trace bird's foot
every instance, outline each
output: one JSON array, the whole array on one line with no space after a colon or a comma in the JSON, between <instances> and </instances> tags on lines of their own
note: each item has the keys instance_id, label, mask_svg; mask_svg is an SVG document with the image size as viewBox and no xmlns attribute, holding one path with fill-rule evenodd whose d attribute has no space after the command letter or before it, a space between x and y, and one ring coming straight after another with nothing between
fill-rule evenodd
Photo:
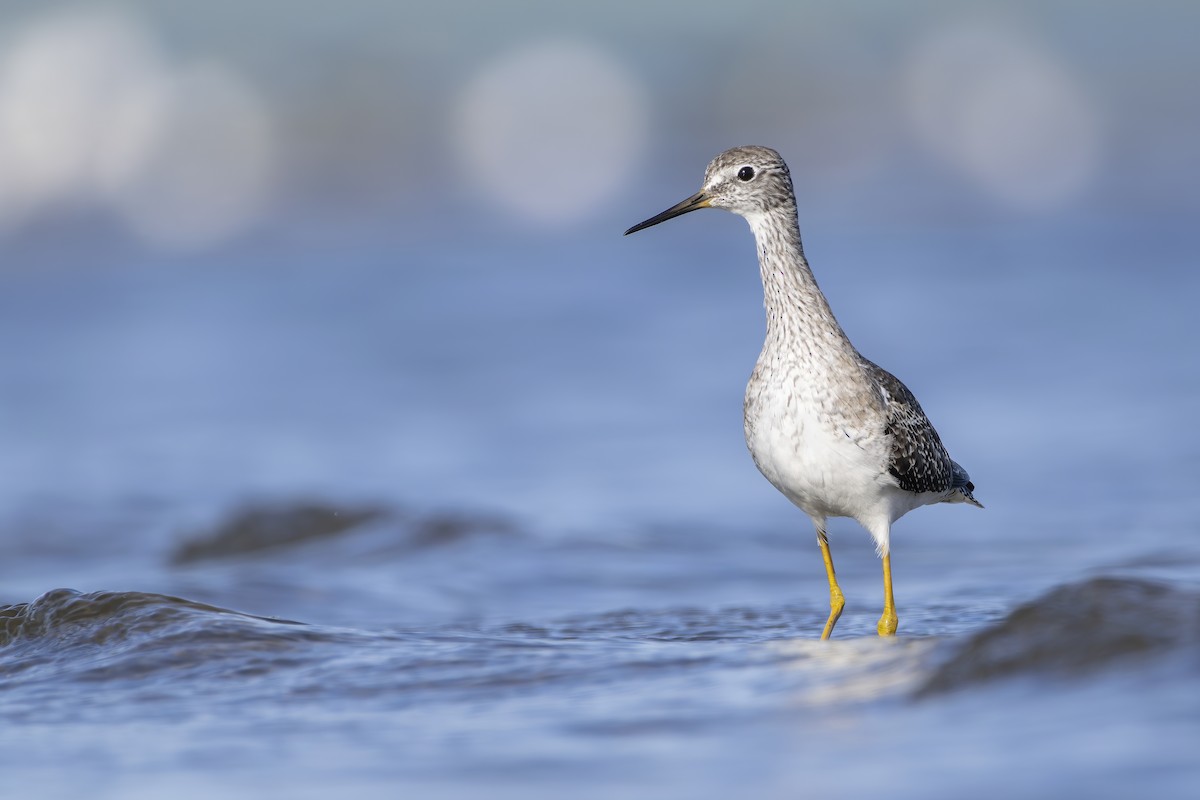
<instances>
[{"instance_id":1,"label":"bird's foot","mask_svg":"<svg viewBox=\"0 0 1200 800\"><path fill-rule=\"evenodd\" d=\"M894 636L898 626L898 617L893 609L885 609L883 614L878 623L877 627L877 631L880 636Z\"/></svg>"}]
</instances>

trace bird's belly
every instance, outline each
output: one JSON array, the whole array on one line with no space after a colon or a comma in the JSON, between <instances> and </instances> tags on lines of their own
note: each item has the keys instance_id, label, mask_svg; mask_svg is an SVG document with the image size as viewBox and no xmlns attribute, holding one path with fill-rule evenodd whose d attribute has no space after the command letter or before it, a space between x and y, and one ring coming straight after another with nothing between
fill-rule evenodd
<instances>
[{"instance_id":1,"label":"bird's belly","mask_svg":"<svg viewBox=\"0 0 1200 800\"><path fill-rule=\"evenodd\" d=\"M882 499L879 455L872 452L875 442L859 432L845 428L816 409L806 407L792 398L792 402L774 402L769 398L758 398L758 402L747 404L745 423L746 442L756 466L772 485L808 514L815 517L844 516L860 519L875 512Z\"/></svg>"}]
</instances>

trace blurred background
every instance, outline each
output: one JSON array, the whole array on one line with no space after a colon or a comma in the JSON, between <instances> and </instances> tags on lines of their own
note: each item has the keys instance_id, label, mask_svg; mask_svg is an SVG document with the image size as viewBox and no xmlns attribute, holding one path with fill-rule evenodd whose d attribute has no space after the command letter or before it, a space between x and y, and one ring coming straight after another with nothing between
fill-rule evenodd
<instances>
[{"instance_id":1,"label":"blurred background","mask_svg":"<svg viewBox=\"0 0 1200 800\"><path fill-rule=\"evenodd\" d=\"M1195 41L1200 7L1188 2L634 3L172 2L3 3L0 15L0 517L6 521L5 572L47 551L61 583L88 554L119 552L132 524L95 535L102 518L149 513L162 522L130 549L165 547L190 523L252 497L315 497L498 511L555 536L666 525L769 529L808 539L807 522L756 474L741 442L741 393L762 339L761 296L750 237L741 220L711 211L623 240L621 231L697 190L706 162L729 145L756 143L778 148L792 166L808 256L837 313L859 349L906 380L976 483L989 512L969 518L973 541L1048 534L1090 548L1098 521L1127 538L1141 529L1194 531L1198 401L1195 231L1200 128ZM919 528L961 538L963 515L926 513ZM45 581L12 575L5 586L37 593Z\"/></svg>"},{"instance_id":2,"label":"blurred background","mask_svg":"<svg viewBox=\"0 0 1200 800\"><path fill-rule=\"evenodd\" d=\"M1200 5L1190 0L639 3L149 0L101 3L0 0L0 716L0 774L26 796L75 797L394 797L398 781L425 797L715 797L943 797L1186 796L1196 784L1195 591L1200 582L1200 460L1196 226L1200 213ZM827 588L809 522L757 474L742 441L742 392L763 340L762 294L751 235L740 218L709 210L624 238L623 230L695 192L711 157L740 143L774 146L791 164L807 258L855 345L911 387L988 508L918 509L892 531L901 638L878 641L879 560L857 523L834 519L829 529L847 606L832 643L813 642L827 613ZM917 704L906 699L948 652L971 653L982 642L981 682L1017 668L1015 680ZM223 612L222 608L310 623L286 626Z\"/></svg>"}]
</instances>

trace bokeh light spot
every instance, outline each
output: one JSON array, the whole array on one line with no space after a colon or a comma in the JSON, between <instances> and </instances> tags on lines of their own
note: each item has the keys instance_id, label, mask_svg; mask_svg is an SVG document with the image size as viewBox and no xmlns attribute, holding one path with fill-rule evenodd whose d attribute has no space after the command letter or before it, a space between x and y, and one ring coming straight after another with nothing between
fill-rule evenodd
<instances>
[{"instance_id":1,"label":"bokeh light spot","mask_svg":"<svg viewBox=\"0 0 1200 800\"><path fill-rule=\"evenodd\" d=\"M256 220L268 197L273 148L268 112L256 93L226 65L173 64L166 58L148 30L133 17L113 11L77 9L47 14L10 33L0 54L0 228L11 228L57 205L87 203L112 207L148 245L172 249L190 249L218 242Z\"/></svg>"},{"instance_id":2,"label":"bokeh light spot","mask_svg":"<svg viewBox=\"0 0 1200 800\"><path fill-rule=\"evenodd\" d=\"M1101 136L1100 119L1087 93L1063 63L1009 29L980 23L963 23L938 30L915 50L905 73L905 93L910 119L918 138L934 153L961 171L989 194L1013 206L1033 211L1044 211L1064 205L1077 195L1099 167Z\"/></svg>"},{"instance_id":3,"label":"bokeh light spot","mask_svg":"<svg viewBox=\"0 0 1200 800\"><path fill-rule=\"evenodd\" d=\"M630 175L647 137L647 104L641 87L609 56L588 44L554 40L516 51L483 68L462 92L455 113L454 134L472 184L488 198L520 216L536 223L559 224L576 221L607 201Z\"/></svg>"},{"instance_id":4,"label":"bokeh light spot","mask_svg":"<svg viewBox=\"0 0 1200 800\"><path fill-rule=\"evenodd\" d=\"M196 66L175 76L168 108L156 146L147 151L139 169L113 191L114 202L134 230L148 241L169 248L191 248L219 241L233 234L258 216L269 194L272 160L270 123L258 99L238 77L217 64Z\"/></svg>"}]
</instances>

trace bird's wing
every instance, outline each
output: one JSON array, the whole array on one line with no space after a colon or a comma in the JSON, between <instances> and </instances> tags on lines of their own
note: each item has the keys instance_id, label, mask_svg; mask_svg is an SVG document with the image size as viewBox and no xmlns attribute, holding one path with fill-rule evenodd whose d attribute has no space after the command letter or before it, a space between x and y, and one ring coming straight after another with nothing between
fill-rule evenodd
<instances>
[{"instance_id":1,"label":"bird's wing","mask_svg":"<svg viewBox=\"0 0 1200 800\"><path fill-rule=\"evenodd\" d=\"M860 356L864 370L879 390L882 397L886 420L884 432L891 442L891 455L888 471L897 481L901 489L915 493L932 492L947 492L970 483L965 471L953 462L935 430L912 393L902 382L886 370Z\"/></svg>"}]
</instances>

